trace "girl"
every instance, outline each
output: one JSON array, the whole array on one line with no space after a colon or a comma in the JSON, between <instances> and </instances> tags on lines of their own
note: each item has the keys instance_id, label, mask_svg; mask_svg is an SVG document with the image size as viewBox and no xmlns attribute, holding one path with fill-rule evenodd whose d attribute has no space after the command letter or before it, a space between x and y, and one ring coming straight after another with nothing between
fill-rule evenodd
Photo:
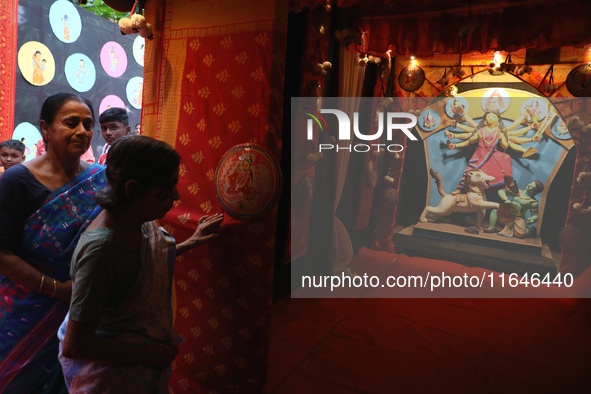
<instances>
[{"instance_id":1,"label":"girl","mask_svg":"<svg viewBox=\"0 0 591 394\"><path fill-rule=\"evenodd\" d=\"M153 220L162 218L179 198L177 186L180 155L166 143L144 136L133 135L122 138L114 143L108 153L106 172L108 187L97 196L98 202L104 209L83 234L72 257L71 274L73 279L70 311L58 334L61 341L60 360L70 393L168 393L167 384L171 364L178 352L177 346L182 339L173 328L170 302L172 270L175 254L180 254L216 236L223 218L222 214L201 217L194 234L186 241L175 246L171 237L159 229Z\"/></svg>"}]
</instances>

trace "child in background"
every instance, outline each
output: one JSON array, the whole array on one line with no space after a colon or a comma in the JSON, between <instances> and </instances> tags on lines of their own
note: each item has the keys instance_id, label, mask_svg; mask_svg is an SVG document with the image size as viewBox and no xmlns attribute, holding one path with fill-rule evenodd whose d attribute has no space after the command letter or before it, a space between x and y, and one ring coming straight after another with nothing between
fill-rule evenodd
<instances>
[{"instance_id":1,"label":"child in background","mask_svg":"<svg viewBox=\"0 0 591 394\"><path fill-rule=\"evenodd\" d=\"M133 135L118 139L109 150L106 163L107 188L97 194L97 200L104 209L82 234L72 258L71 273L73 279L70 311L58 333L61 343L60 361L70 393L168 393L170 366L178 352L177 346L182 339L172 326L171 293L172 271L175 257L217 236L223 219L222 213L201 217L197 223L197 229L187 240L175 245L174 239L157 226L155 220L163 217L179 198L177 187L180 157L172 147L163 142L144 136Z\"/></svg>"},{"instance_id":2,"label":"child in background","mask_svg":"<svg viewBox=\"0 0 591 394\"><path fill-rule=\"evenodd\" d=\"M106 142L101 155L99 159L98 164L104 165L105 163L107 154L112 144L119 139L130 134L131 130L127 109L113 107L104 111L99 117L99 121L103 138Z\"/></svg>"},{"instance_id":3,"label":"child in background","mask_svg":"<svg viewBox=\"0 0 591 394\"><path fill-rule=\"evenodd\" d=\"M0 143L0 162L3 167L0 171L0 176L6 170L12 166L20 163L24 162L26 158L25 155L25 146L22 142L12 139L14 140L7 140Z\"/></svg>"}]
</instances>

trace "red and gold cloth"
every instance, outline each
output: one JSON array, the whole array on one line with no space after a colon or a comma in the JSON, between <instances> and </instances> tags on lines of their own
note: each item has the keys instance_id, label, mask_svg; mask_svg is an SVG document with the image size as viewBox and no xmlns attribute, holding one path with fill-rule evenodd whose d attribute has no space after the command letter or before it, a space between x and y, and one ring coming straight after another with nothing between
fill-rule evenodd
<instances>
[{"instance_id":1,"label":"red and gold cloth","mask_svg":"<svg viewBox=\"0 0 591 394\"><path fill-rule=\"evenodd\" d=\"M281 1L251 0L240 2L226 0L218 1L155 0L147 2L145 12L147 19L155 27L155 40L147 43L145 64L142 133L171 143L182 156L179 184L180 200L161 223L180 241L191 235L199 216L223 211L215 193L215 170L224 153L237 144L252 143L264 146L278 164L281 150L280 128L282 112L287 7ZM173 304L175 312L175 327L185 339L173 367L170 388L173 393L239 392L260 392L265 379L268 343L268 328L274 258L277 206L260 219L250 222L234 220L227 214L222 225L222 238L197 248L178 259L175 270Z\"/></svg>"},{"instance_id":2,"label":"red and gold cloth","mask_svg":"<svg viewBox=\"0 0 591 394\"><path fill-rule=\"evenodd\" d=\"M15 93L17 60L17 43L18 21L18 0L0 0L0 69L0 141L10 139L13 133L14 125L14 97Z\"/></svg>"}]
</instances>

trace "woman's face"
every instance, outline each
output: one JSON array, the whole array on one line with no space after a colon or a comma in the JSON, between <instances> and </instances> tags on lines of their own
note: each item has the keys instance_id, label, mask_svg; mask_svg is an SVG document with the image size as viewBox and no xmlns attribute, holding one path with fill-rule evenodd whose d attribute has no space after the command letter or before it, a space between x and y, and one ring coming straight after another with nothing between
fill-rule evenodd
<instances>
[{"instance_id":1,"label":"woman's face","mask_svg":"<svg viewBox=\"0 0 591 394\"><path fill-rule=\"evenodd\" d=\"M90 145L93 134L92 128L94 123L91 111L85 103L73 99L65 102L55 115L51 125L41 120L41 127L44 139L47 141L47 151L55 153L58 157L71 158L79 157L87 151Z\"/></svg>"},{"instance_id":2,"label":"woman's face","mask_svg":"<svg viewBox=\"0 0 591 394\"><path fill-rule=\"evenodd\" d=\"M488 125L492 125L498 122L498 118L496 114L492 113L488 113L485 118Z\"/></svg>"}]
</instances>

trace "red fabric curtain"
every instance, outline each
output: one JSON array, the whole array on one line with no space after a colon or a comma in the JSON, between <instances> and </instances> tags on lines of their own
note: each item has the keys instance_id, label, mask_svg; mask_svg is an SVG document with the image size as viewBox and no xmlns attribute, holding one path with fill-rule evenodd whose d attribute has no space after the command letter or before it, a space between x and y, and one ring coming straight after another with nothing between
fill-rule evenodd
<instances>
[{"instance_id":1,"label":"red fabric curtain","mask_svg":"<svg viewBox=\"0 0 591 394\"><path fill-rule=\"evenodd\" d=\"M146 41L142 132L170 143L182 156L178 186L180 199L161 223L177 240L184 240L192 233L200 216L223 211L216 197L215 183L216 167L226 151L238 144L255 143L264 146L276 162L280 162L286 34L287 8L280 0L205 0L194 2L183 0L153 0L146 3L145 17L154 25L154 41ZM175 268L173 306L175 314L174 326L185 339L175 360L169 386L173 393L261 393L266 373L269 318L275 252L277 211L275 206L263 217L254 221L238 221L226 215L222 227L222 237L191 251L177 259Z\"/></svg>"},{"instance_id":2,"label":"red fabric curtain","mask_svg":"<svg viewBox=\"0 0 591 394\"><path fill-rule=\"evenodd\" d=\"M276 215L275 210L256 222L236 221L227 216L224 221L222 239L192 252L175 268L175 283L177 302L175 326L186 339L175 362L171 385L175 392L191 387L190 392L208 392L206 388L224 391L258 392L262 386L266 372L268 315L270 305L274 256ZM179 186L182 204L172 210L168 218L183 235L177 234L181 240L190 234L186 213L189 208L192 218L221 211L214 187L215 169L224 152L237 144L255 142L268 148L278 164L280 153L279 130L270 124L281 124L281 83L272 77L278 75L275 61L281 62L282 54L272 45L283 44L285 40L276 40L273 31L253 30L248 32L200 37L187 36L186 58L184 68L186 76L182 81L178 137L176 148L183 158Z\"/></svg>"},{"instance_id":3,"label":"red fabric curtain","mask_svg":"<svg viewBox=\"0 0 591 394\"><path fill-rule=\"evenodd\" d=\"M0 63L2 66L0 69L0 141L4 141L12 136L14 127L14 106L15 84L17 64L17 43L18 21L18 0L0 0L0 27Z\"/></svg>"},{"instance_id":4,"label":"red fabric curtain","mask_svg":"<svg viewBox=\"0 0 591 394\"><path fill-rule=\"evenodd\" d=\"M585 45L591 43L591 24L586 20L591 11L591 3L586 1L578 1L566 4L530 7L508 7L501 11L475 15L471 18L467 15L455 15L443 13L435 16L425 17L403 18L398 15L387 17L364 18L360 24L360 29L368 35L365 51L386 52L390 47L400 55L408 54L420 57L429 57L436 53L467 53L473 51L485 52L492 50L514 51L520 48L531 48L544 49L568 45Z\"/></svg>"}]
</instances>

